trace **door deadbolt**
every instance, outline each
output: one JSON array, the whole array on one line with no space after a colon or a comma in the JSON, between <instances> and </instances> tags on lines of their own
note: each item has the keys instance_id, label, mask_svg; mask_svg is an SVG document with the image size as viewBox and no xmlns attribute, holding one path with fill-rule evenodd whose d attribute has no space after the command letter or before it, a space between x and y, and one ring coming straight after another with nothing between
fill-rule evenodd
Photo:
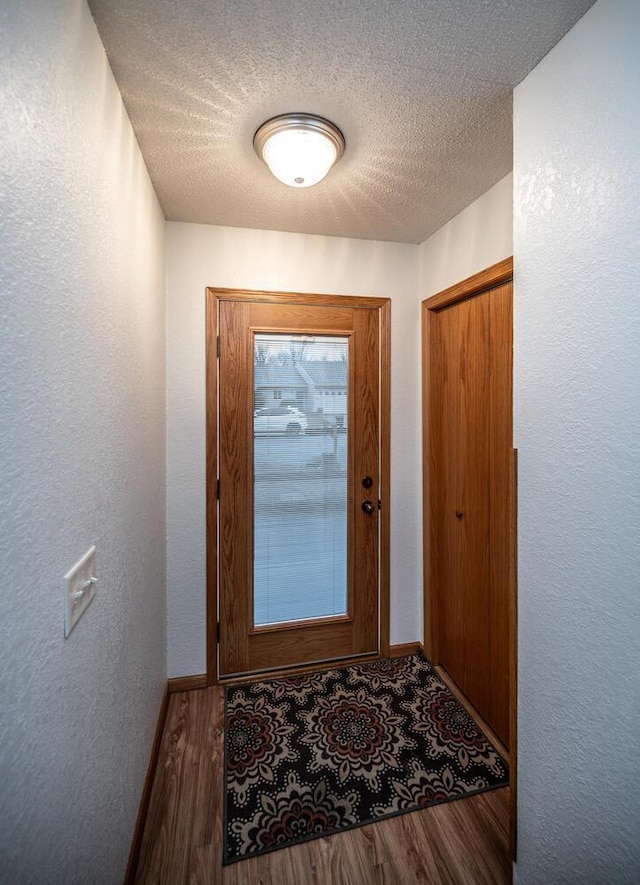
<instances>
[{"instance_id":1,"label":"door deadbolt","mask_svg":"<svg viewBox=\"0 0 640 885\"><path fill-rule=\"evenodd\" d=\"M373 480L371 476L365 476L362 481L362 486L366 489L370 489L373 485Z\"/></svg>"}]
</instances>

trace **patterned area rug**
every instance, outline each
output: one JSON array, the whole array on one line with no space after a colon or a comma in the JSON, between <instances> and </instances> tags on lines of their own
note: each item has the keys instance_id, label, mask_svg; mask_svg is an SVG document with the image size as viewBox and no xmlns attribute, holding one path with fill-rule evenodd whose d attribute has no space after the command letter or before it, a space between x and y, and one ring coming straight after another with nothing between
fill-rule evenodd
<instances>
[{"instance_id":1,"label":"patterned area rug","mask_svg":"<svg viewBox=\"0 0 640 885\"><path fill-rule=\"evenodd\" d=\"M506 763L473 722L426 660L417 655L227 688L225 714L225 864L435 804L506 785L509 777Z\"/></svg>"}]
</instances>

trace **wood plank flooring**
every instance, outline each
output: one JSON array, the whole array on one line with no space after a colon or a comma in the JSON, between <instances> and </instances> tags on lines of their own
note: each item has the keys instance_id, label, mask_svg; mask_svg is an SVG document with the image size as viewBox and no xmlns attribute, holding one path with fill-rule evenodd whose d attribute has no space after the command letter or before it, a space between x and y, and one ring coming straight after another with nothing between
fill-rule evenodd
<instances>
[{"instance_id":1,"label":"wood plank flooring","mask_svg":"<svg viewBox=\"0 0 640 885\"><path fill-rule=\"evenodd\" d=\"M135 881L139 885L266 885L424 885L506 885L512 881L508 842L509 789L505 788L429 808L241 862L222 868L223 697L221 688L210 688L171 694L168 712Z\"/></svg>"}]
</instances>

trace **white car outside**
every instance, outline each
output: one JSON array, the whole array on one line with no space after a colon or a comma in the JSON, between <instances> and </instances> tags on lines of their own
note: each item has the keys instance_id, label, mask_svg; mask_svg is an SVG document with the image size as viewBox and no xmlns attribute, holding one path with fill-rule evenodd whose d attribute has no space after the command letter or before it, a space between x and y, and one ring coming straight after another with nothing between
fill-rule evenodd
<instances>
[{"instance_id":1,"label":"white car outside","mask_svg":"<svg viewBox=\"0 0 640 885\"><path fill-rule=\"evenodd\" d=\"M307 418L301 411L294 407L288 406L278 406L274 407L265 407L254 411L254 434L271 434L282 433L293 436L305 432L307 428Z\"/></svg>"}]
</instances>

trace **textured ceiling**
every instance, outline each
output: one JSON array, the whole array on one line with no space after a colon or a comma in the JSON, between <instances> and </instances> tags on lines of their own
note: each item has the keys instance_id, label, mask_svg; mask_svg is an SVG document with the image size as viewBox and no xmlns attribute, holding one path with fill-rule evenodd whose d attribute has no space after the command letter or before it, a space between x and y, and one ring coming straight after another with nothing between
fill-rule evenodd
<instances>
[{"instance_id":1,"label":"textured ceiling","mask_svg":"<svg viewBox=\"0 0 640 885\"><path fill-rule=\"evenodd\" d=\"M419 243L511 170L512 160L511 91L593 3L589 0L283 0L88 0L164 212L171 220ZM307 189L291 189L277 182L252 150L253 133L266 118L289 111L313 112L329 118L344 131L346 154L322 183Z\"/></svg>"}]
</instances>

